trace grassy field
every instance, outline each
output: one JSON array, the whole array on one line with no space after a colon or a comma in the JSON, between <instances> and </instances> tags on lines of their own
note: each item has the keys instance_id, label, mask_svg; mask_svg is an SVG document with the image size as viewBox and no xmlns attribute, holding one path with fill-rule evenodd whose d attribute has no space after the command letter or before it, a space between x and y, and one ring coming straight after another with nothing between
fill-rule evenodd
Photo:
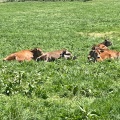
<instances>
[{"instance_id":1,"label":"grassy field","mask_svg":"<svg viewBox=\"0 0 120 120\"><path fill-rule=\"evenodd\" d=\"M109 48L120 51L120 8L120 0L93 0L89 2L24 2L0 3L0 120L120 120L120 60L107 60L103 62L93 63L88 63L87 58L88 54L93 44L96 44L104 41L104 39L111 39L113 45ZM65 48L72 52L72 54L77 56L77 60L67 60L61 59L54 62L37 62L33 61L20 63L15 61L9 62L3 62L2 59L11 53L17 51L24 49L31 49L39 46L44 52Z\"/></svg>"}]
</instances>

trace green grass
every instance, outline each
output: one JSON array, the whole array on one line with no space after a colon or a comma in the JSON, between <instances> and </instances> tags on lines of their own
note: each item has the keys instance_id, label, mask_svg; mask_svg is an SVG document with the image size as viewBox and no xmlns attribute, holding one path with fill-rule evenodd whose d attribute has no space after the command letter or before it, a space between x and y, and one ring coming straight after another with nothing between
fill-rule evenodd
<instances>
[{"instance_id":1,"label":"green grass","mask_svg":"<svg viewBox=\"0 0 120 120\"><path fill-rule=\"evenodd\" d=\"M94 0L89 2L24 2L0 3L0 120L119 120L120 118L120 60L107 60L103 62L93 63L89 63L87 60L87 56L93 44L96 44L101 42L107 38L111 40L114 45L109 48L120 51L120 47L119 43L120 39L120 12L119 8L120 4L120 0ZM63 60L63 59L48 63L44 62L36 62L34 61L19 63L15 61L9 62L3 62L2 59L11 53L17 51L24 49L31 49L39 46L44 52L65 48L72 52L72 54L77 56L77 60Z\"/></svg>"}]
</instances>

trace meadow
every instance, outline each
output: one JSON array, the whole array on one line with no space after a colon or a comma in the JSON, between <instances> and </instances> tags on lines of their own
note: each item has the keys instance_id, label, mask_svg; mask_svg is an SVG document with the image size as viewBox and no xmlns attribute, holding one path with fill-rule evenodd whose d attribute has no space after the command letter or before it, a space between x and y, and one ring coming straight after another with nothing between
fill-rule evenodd
<instances>
[{"instance_id":1,"label":"meadow","mask_svg":"<svg viewBox=\"0 0 120 120\"><path fill-rule=\"evenodd\" d=\"M88 2L81 2L77 1L71 2L39 2L35 1L23 2L12 2L0 3L0 120L120 120L120 60L106 60L102 62L92 63L88 62L87 57L90 50L93 44L97 44L102 42L106 39L110 39L113 44L109 49L120 51L120 8L119 10L120 0L93 0ZM77 56L77 60L68 60L60 59L54 62L39 62L33 61L20 63L16 61L7 62L3 62L3 58L11 53L25 49L32 49L37 47L41 48L44 52L48 51L52 51L65 48L69 50L72 54Z\"/></svg>"}]
</instances>

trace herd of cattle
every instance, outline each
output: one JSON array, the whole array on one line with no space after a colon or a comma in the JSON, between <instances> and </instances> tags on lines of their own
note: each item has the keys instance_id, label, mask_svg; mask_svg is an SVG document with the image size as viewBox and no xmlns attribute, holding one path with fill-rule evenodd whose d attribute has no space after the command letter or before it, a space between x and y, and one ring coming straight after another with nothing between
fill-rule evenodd
<instances>
[{"instance_id":1,"label":"herd of cattle","mask_svg":"<svg viewBox=\"0 0 120 120\"><path fill-rule=\"evenodd\" d=\"M58 50L51 52L46 52L44 53L41 49L37 48L30 50L24 50L17 52L14 53L9 55L5 58L2 60L7 61L16 60L20 62L25 61L35 60L36 61L43 61L50 62L61 58L70 59L74 59L72 60L76 59L76 56L74 56L67 50L66 49ZM102 61L106 59L115 59L120 57L120 52L115 51L113 50L109 50L111 49L107 48L113 44L108 40L103 40L105 41L99 44L95 45L94 45L89 53L88 58L89 61L97 62L98 61Z\"/></svg>"}]
</instances>

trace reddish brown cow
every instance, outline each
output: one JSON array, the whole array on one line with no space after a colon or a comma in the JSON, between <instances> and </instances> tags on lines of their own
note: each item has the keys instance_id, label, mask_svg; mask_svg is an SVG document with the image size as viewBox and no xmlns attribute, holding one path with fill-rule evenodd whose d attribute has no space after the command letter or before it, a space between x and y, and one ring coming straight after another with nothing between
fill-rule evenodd
<instances>
[{"instance_id":1,"label":"reddish brown cow","mask_svg":"<svg viewBox=\"0 0 120 120\"><path fill-rule=\"evenodd\" d=\"M89 54L88 58L91 62L91 60L94 62L98 61L102 61L106 59L113 59L120 58L120 52L112 50L107 50L109 49L105 50L97 49L95 50L91 50Z\"/></svg>"},{"instance_id":2,"label":"reddish brown cow","mask_svg":"<svg viewBox=\"0 0 120 120\"><path fill-rule=\"evenodd\" d=\"M17 52L16 52L12 54L11 54L2 60L7 61L16 60L20 62L25 61L29 61L33 59L34 60L36 60L37 57L43 54L42 50L38 48L34 48L36 49L28 50L24 50Z\"/></svg>"},{"instance_id":3,"label":"reddish brown cow","mask_svg":"<svg viewBox=\"0 0 120 120\"><path fill-rule=\"evenodd\" d=\"M93 50L94 50L99 47L99 49L100 49L104 50L109 48L107 47L112 45L111 41L107 40L104 40L104 42L98 44L93 46L92 49Z\"/></svg>"}]
</instances>

